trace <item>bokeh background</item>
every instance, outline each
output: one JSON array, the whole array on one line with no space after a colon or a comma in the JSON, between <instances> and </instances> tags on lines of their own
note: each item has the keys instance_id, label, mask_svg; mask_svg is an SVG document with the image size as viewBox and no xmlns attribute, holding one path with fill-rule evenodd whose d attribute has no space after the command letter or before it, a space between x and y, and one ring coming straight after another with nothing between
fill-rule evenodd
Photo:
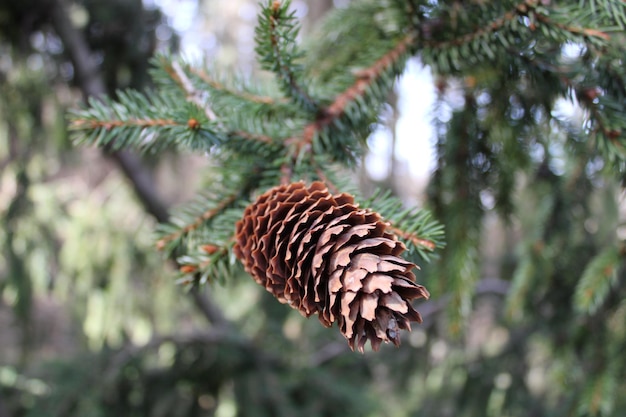
<instances>
[{"instance_id":1,"label":"bokeh background","mask_svg":"<svg viewBox=\"0 0 626 417\"><path fill-rule=\"evenodd\" d=\"M492 194L481 194L485 214L474 256L480 259L474 303L464 316L463 331L450 331L445 290L434 290L440 296L419 305L426 321L404 337L401 348L385 347L378 353L353 354L337 330L326 329L276 301L246 275L235 281L215 283L192 293L175 283L175 272L154 248L153 231L168 209L187 201L211 179L210 157L172 152L139 160L131 154L74 147L69 139L65 115L89 96L107 94L114 97L119 89L151 89L150 60L156 52L177 53L192 61L207 60L226 73L233 70L245 76L260 76L253 52L257 2L244 0L1 0L0 5L0 321L0 417L19 416L499 416L580 415L564 400L569 385L584 379L584 368L571 373L566 358L577 353L571 345L559 346L557 338L546 336L539 317L526 318L509 298L511 276L528 216L536 209L532 199L519 199L521 216L505 224L495 212ZM461 106L466 80L447 80L444 95L439 81L416 59L410 61L369 140L370 149L353 175L353 182L367 192L379 185L396 193L408 205L429 205L427 189L435 164L436 126L448 122L453 111ZM303 23L302 42L314 42L317 24L331 9L345 7L350 0L298 0L292 4ZM596 213L583 226L598 233L622 219L614 188L595 182ZM565 173L563 158L552 159L551 173ZM577 108L563 104L562 112L577 118ZM625 410L624 399L616 398L611 410ZM152 205L136 193L147 193L155 198ZM626 308L620 308L615 320L626 317ZM617 393L623 384L607 388ZM540 313L553 318L553 310ZM544 308L558 308L556 301Z\"/></svg>"}]
</instances>

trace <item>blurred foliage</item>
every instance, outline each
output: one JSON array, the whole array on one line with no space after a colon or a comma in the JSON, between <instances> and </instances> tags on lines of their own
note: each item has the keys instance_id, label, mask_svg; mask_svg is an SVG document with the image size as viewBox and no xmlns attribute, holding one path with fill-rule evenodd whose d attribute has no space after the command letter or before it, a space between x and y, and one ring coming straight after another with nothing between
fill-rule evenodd
<instances>
[{"instance_id":1,"label":"blurred foliage","mask_svg":"<svg viewBox=\"0 0 626 417\"><path fill-rule=\"evenodd\" d=\"M358 356L349 352L342 337L280 304L236 268L227 270L231 278L201 290L199 300L213 300L225 317L222 323L212 320L192 293L174 284L174 273L154 249L154 221L145 213L122 173L98 151L70 148L64 114L79 101L81 87L63 44L50 25L51 0L4 1L0 8L0 251L0 417L9 416L473 416L620 416L626 413L625 385L626 309L624 270L623 160L624 92L624 2L614 1L549 2L355 1L332 15L318 36L307 39L301 76L315 96L342 91L362 68L380 55L406 26L415 26L424 40L414 50L433 71L438 94L435 115L437 164L429 186L429 205L446 226L447 244L436 263L423 265L419 277L434 296L420 307L426 321L405 336L403 346ZM171 31L164 16L134 0L68 2L71 18L94 54L109 97L117 99L117 89L150 87L149 59L160 46L155 30ZM259 133L272 128L267 121L281 114L296 120L303 111L278 101L273 106L246 106L236 91L263 95L274 90L263 82L253 86L245 76L206 78L214 66L193 74L193 81L212 94L221 112L239 102L233 125L247 123L249 131ZM230 182L213 165L169 151L143 159L169 201L188 195L183 188L213 189L213 182ZM205 2L223 36L232 42L224 16L245 16L226 2ZM231 163L244 174L255 170L253 157ZM359 103L352 112L370 121L370 103ZM208 194L196 203L210 206L217 196ZM289 94L298 95L286 77L281 86ZM191 110L176 106L167 110L175 114ZM175 35L164 42L176 48ZM193 241L208 237L199 230ZM168 78L155 69L154 79ZM243 116L257 111L258 120ZM261 146L253 152L274 152ZM610 33L610 43L598 33ZM217 156L228 162L230 153Z\"/></svg>"}]
</instances>

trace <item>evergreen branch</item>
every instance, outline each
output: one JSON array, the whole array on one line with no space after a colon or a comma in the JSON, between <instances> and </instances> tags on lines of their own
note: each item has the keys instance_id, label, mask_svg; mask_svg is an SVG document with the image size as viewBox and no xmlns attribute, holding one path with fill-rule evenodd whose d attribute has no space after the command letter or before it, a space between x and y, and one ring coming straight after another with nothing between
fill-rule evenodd
<instances>
[{"instance_id":1,"label":"evergreen branch","mask_svg":"<svg viewBox=\"0 0 626 417\"><path fill-rule=\"evenodd\" d=\"M434 241L426 239L421 238L415 234L407 232L396 227L392 225L388 227L391 232L397 234L403 239L411 241L415 246L424 248L431 251L435 250L437 245Z\"/></svg>"},{"instance_id":2,"label":"evergreen branch","mask_svg":"<svg viewBox=\"0 0 626 417\"><path fill-rule=\"evenodd\" d=\"M341 193L339 187L338 187L328 178L320 167L316 167L316 172L319 178L327 187L333 194L339 194Z\"/></svg>"},{"instance_id":3,"label":"evergreen branch","mask_svg":"<svg viewBox=\"0 0 626 417\"><path fill-rule=\"evenodd\" d=\"M600 11L597 9L602 9L622 30L626 25L626 2L618 0L588 0L590 1L582 0L580 2L580 7L589 8L593 14L597 14ZM589 5L583 4L585 3L589 3Z\"/></svg>"},{"instance_id":4,"label":"evergreen branch","mask_svg":"<svg viewBox=\"0 0 626 417\"><path fill-rule=\"evenodd\" d=\"M308 124L304 129L302 139L305 144L312 144L316 134L325 128L338 121L341 117L345 115L348 107L367 93L369 88L378 80L382 77L385 72L399 62L415 40L415 35L411 34L406 36L389 51L375 62L368 68L361 70L357 73L354 83L341 93L337 95L331 104L325 108L320 110L320 114L314 122Z\"/></svg>"},{"instance_id":5,"label":"evergreen branch","mask_svg":"<svg viewBox=\"0 0 626 417\"><path fill-rule=\"evenodd\" d=\"M595 13L597 8L601 7L610 18L623 30L626 25L626 3L622 0L589 0L589 6L583 5L583 3L587 3L587 1L583 0L579 3L581 7L588 7Z\"/></svg>"},{"instance_id":6,"label":"evergreen branch","mask_svg":"<svg viewBox=\"0 0 626 417\"><path fill-rule=\"evenodd\" d=\"M606 33L597 29L581 27L572 26L561 23L556 22L551 19L545 14L537 13L535 15L537 20L541 22L558 28L577 36L582 36L592 38L599 38L605 41L609 41L611 37ZM533 0L527 0L528 3Z\"/></svg>"},{"instance_id":7,"label":"evergreen branch","mask_svg":"<svg viewBox=\"0 0 626 417\"><path fill-rule=\"evenodd\" d=\"M525 54L513 49L508 49L510 53L520 59L527 65L535 68L542 72L548 72L556 75L562 84L576 93L576 97L582 106L589 111L589 115L594 124L593 128L589 133L599 133L605 137L623 157L626 157L626 149L619 139L622 134L622 130L618 127L607 123L606 116L601 110L601 106L610 113L623 114L622 104L614 103L604 97L609 91L601 86L589 86L589 81L584 81L576 80L574 76L569 75L575 71L560 68L542 59L538 56L529 57ZM613 77L609 77L611 81L617 84L618 93L614 101L619 102L622 95L626 94L626 87L623 80L614 71L613 67L607 66L606 71L612 73ZM595 79L590 82L597 83Z\"/></svg>"},{"instance_id":8,"label":"evergreen branch","mask_svg":"<svg viewBox=\"0 0 626 417\"><path fill-rule=\"evenodd\" d=\"M283 3L279 0L268 0L268 4L264 6L259 16L259 24L256 29L256 38L257 46L256 51L263 68L274 72L278 77L282 89L288 96L293 98L297 104L305 110L313 113L317 112L319 105L301 82L303 73L300 65L295 64L294 60L300 58L302 54L297 50L296 41L299 30L294 13L287 12L291 1L287 0Z\"/></svg>"},{"instance_id":9,"label":"evergreen branch","mask_svg":"<svg viewBox=\"0 0 626 417\"><path fill-rule=\"evenodd\" d=\"M214 262L213 259L207 259L204 255L202 260L196 260L189 256L186 256L179 260L179 271L184 274L194 274L199 271L207 268L210 264ZM201 254L210 256L215 255L219 257L227 255L229 253L229 249L225 247L212 244L205 244L200 247ZM179 283L185 284L189 284L195 281L188 277L186 277ZM159 245L160 241L156 243Z\"/></svg>"},{"instance_id":10,"label":"evergreen branch","mask_svg":"<svg viewBox=\"0 0 626 417\"><path fill-rule=\"evenodd\" d=\"M221 213L238 199L239 193L234 193L222 200L214 207L206 211L196 218L192 222L177 230L160 238L156 243L157 249L161 250L164 249L169 242L176 240L199 228L203 224Z\"/></svg>"},{"instance_id":11,"label":"evergreen branch","mask_svg":"<svg viewBox=\"0 0 626 417\"><path fill-rule=\"evenodd\" d=\"M461 68L465 62L474 63L479 61L479 57L483 56L492 61L498 56L494 48L499 47L510 51L512 45L519 45L520 41L527 43L536 36L531 37L529 33L537 31L538 26L543 25L543 34L559 42L570 40L572 36L592 41L597 40L604 42L610 40L610 36L599 29L574 26L558 21L560 16L567 18L568 14L560 10L558 16L551 16L534 0L525 0L512 6L510 10L502 12L483 23L477 24L471 31L459 35L451 39L439 40L436 35L447 36L453 29L436 21L426 23L421 31L423 39L422 44L427 48L422 52L425 62L431 61L445 72L453 68Z\"/></svg>"},{"instance_id":12,"label":"evergreen branch","mask_svg":"<svg viewBox=\"0 0 626 417\"><path fill-rule=\"evenodd\" d=\"M235 278L237 273L240 272L239 264L235 262L230 256L232 249L232 242L225 246L203 245L200 249L178 258L180 278L177 280L177 284L184 285L189 285L193 288L211 282L228 282L228 280ZM211 253L207 252L203 249L207 246L215 248Z\"/></svg>"},{"instance_id":13,"label":"evergreen branch","mask_svg":"<svg viewBox=\"0 0 626 417\"><path fill-rule=\"evenodd\" d=\"M443 239L444 232L443 227L440 223L433 219L431 213L426 210L413 207L408 209L403 206L402 202L389 191L383 192L378 190L371 197L363 202L364 206L379 213L384 214L384 218L389 224L388 228L390 232L395 234L406 244L409 256L413 256L417 255L425 261L429 261L433 251L444 246Z\"/></svg>"},{"instance_id":14,"label":"evergreen branch","mask_svg":"<svg viewBox=\"0 0 626 417\"><path fill-rule=\"evenodd\" d=\"M200 79L205 83L216 90L223 92L229 95L241 98L241 99L255 103L268 105L283 104L289 103L286 98L279 99L268 96L263 96L254 94L238 89L230 88L216 79L211 77L207 72L201 69L190 67L189 71Z\"/></svg>"},{"instance_id":15,"label":"evergreen branch","mask_svg":"<svg viewBox=\"0 0 626 417\"><path fill-rule=\"evenodd\" d=\"M589 314L594 314L602 305L609 294L611 289L617 281L618 274L617 274L623 254L623 250L616 247L609 247L589 262L576 287L574 298L574 305L579 312Z\"/></svg>"},{"instance_id":16,"label":"evergreen branch","mask_svg":"<svg viewBox=\"0 0 626 417\"><path fill-rule=\"evenodd\" d=\"M202 98L201 93L194 88L193 84L189 79L184 71L178 62L172 60L171 64L168 62L162 62L163 67L173 80L176 82L186 95L188 101L194 104L199 108L204 110L208 120L214 121L217 120L217 116Z\"/></svg>"},{"instance_id":17,"label":"evergreen branch","mask_svg":"<svg viewBox=\"0 0 626 417\"><path fill-rule=\"evenodd\" d=\"M606 40L611 39L609 35L596 29L571 26L553 21L545 14L537 11L537 4L536 0L524 0L502 16L497 18L490 23L485 25L478 26L475 31L466 34L454 39L443 41L425 41L425 45L432 48L442 49L453 46L458 46L471 43L477 39L481 38L501 30L516 19L520 17L527 17L531 14L538 21L545 24L553 26L575 35L580 35L588 37L597 37ZM536 26L533 19L528 27L532 31L536 30Z\"/></svg>"},{"instance_id":18,"label":"evergreen branch","mask_svg":"<svg viewBox=\"0 0 626 417\"><path fill-rule=\"evenodd\" d=\"M241 138L247 140L261 142L267 144L272 144L274 141L274 139L266 135L258 134L242 131L235 131L228 133L228 137L234 137Z\"/></svg>"},{"instance_id":19,"label":"evergreen branch","mask_svg":"<svg viewBox=\"0 0 626 417\"><path fill-rule=\"evenodd\" d=\"M215 123L210 121L194 104L186 103L181 107L172 106L172 102L176 102L176 97L150 92L144 94L136 91L118 92L118 101L114 102L107 97L99 100L89 99L89 108L73 112L70 117L70 128L73 132L75 140L115 149L131 147L144 151L156 151L173 146L181 146L208 151L215 145L225 141L225 135L216 129Z\"/></svg>"},{"instance_id":20,"label":"evergreen branch","mask_svg":"<svg viewBox=\"0 0 626 417\"><path fill-rule=\"evenodd\" d=\"M490 23L478 26L475 31L464 34L461 36L453 39L442 41L438 41L426 40L424 43L425 46L436 49L444 49L453 46L458 46L470 43L479 38L489 35L502 29L508 24L518 17L527 15L530 7L536 7L534 0L525 0L517 5L511 10L507 12L502 16L497 18Z\"/></svg>"},{"instance_id":21,"label":"evergreen branch","mask_svg":"<svg viewBox=\"0 0 626 417\"><path fill-rule=\"evenodd\" d=\"M217 122L221 130L227 130L212 108L202 99L203 95L200 91L196 89L183 68L178 62L174 61L170 63L165 57L160 57L159 61L162 68L185 94L187 100L195 105L200 109L204 110L208 120ZM226 137L236 138L269 144L275 142L270 136L239 130L226 132ZM267 97L256 96L240 91L239 96L249 101L268 104L271 98ZM222 84L215 81L211 83L206 72L189 68L189 72L195 75L202 74L207 78L205 82L225 88ZM235 95L234 90L228 90L229 94Z\"/></svg>"},{"instance_id":22,"label":"evergreen branch","mask_svg":"<svg viewBox=\"0 0 626 417\"><path fill-rule=\"evenodd\" d=\"M179 127L184 126L188 127L195 126L197 122L195 119L190 119L185 123L169 119L137 119L117 120L113 119L105 120L95 120L76 118L70 122L70 130L94 130L99 129L110 130L116 128L131 128L136 127L140 128L161 127Z\"/></svg>"}]
</instances>

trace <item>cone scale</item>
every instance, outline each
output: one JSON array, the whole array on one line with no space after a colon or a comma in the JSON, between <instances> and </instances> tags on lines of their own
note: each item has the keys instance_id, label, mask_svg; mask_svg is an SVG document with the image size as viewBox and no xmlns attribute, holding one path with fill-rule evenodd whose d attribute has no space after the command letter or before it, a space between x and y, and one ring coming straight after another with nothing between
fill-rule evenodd
<instances>
[{"instance_id":1,"label":"cone scale","mask_svg":"<svg viewBox=\"0 0 626 417\"><path fill-rule=\"evenodd\" d=\"M422 286L415 283L415 276L411 270L417 266L399 257L406 247L394 235L386 231L387 225L377 213L359 208L350 194L332 195L322 182L315 182L308 188L302 181L272 188L247 207L242 218L236 225L236 241L234 253L257 283L263 286L280 301L298 310L306 317L316 314L324 326L329 327L336 323L352 349L362 351L368 339L373 349L378 350L382 342L391 342L398 347L400 343L400 329L410 330L410 322L422 322L421 315L411 306L411 299L428 298L428 291Z\"/></svg>"}]
</instances>

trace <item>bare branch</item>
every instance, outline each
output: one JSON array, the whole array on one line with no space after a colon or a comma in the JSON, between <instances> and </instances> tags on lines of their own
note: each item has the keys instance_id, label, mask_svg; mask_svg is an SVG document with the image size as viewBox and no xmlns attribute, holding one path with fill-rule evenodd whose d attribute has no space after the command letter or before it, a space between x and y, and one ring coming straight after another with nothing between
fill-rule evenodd
<instances>
[{"instance_id":1,"label":"bare branch","mask_svg":"<svg viewBox=\"0 0 626 417\"><path fill-rule=\"evenodd\" d=\"M165 69L170 76L179 86L185 93L188 101L194 104L199 108L203 110L209 120L213 121L217 120L217 116L209 106L203 101L201 93L197 90L195 88L193 84L178 62L174 61L169 65L164 65Z\"/></svg>"}]
</instances>

